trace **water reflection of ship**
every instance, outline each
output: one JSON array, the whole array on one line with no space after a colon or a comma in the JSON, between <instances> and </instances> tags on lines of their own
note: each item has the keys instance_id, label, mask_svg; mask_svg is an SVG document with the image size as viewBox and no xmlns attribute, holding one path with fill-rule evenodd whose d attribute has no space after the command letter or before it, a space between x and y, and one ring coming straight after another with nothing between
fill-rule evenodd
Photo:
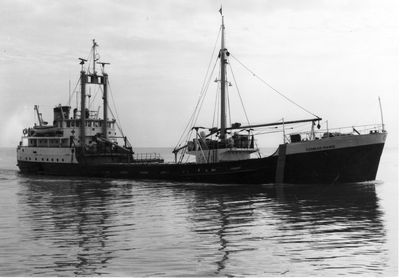
<instances>
[{"instance_id":1,"label":"water reflection of ship","mask_svg":"<svg viewBox=\"0 0 400 278\"><path fill-rule=\"evenodd\" d=\"M113 252L109 242L110 224L117 211L111 208L112 201L116 198L120 200L131 197L129 188L120 187L116 190L109 190L113 186L110 182L82 180L65 180L59 179L55 180L35 179L30 178L23 181L23 187L19 195L21 204L27 207L20 216L22 222L28 222L32 230L30 234L34 240L46 245L50 244L49 248L44 250L48 256L41 254L42 260L46 260L48 267L42 267L33 271L43 271L42 275L48 275L49 271L56 271L57 275L67 276L74 275L80 276L87 275L93 276L103 274L109 260L113 259ZM40 272L34 274L39 276Z\"/></svg>"},{"instance_id":2,"label":"water reflection of ship","mask_svg":"<svg viewBox=\"0 0 400 278\"><path fill-rule=\"evenodd\" d=\"M326 218L334 218L352 220L358 220L367 219L374 223L379 222L382 213L379 209L378 200L374 183L369 183L365 184L360 184L328 186L313 186L305 185L299 188L295 188L292 186L278 186L273 189L268 191L269 196L275 199L283 209L278 212L290 217L288 219L295 219L303 209L316 212L311 216L317 221Z\"/></svg>"},{"instance_id":3,"label":"water reflection of ship","mask_svg":"<svg viewBox=\"0 0 400 278\"><path fill-rule=\"evenodd\" d=\"M190 205L193 226L193 230L201 236L213 236L218 238L219 244L218 252L220 253L216 262L215 274L229 274L230 272L227 268L232 253L247 251L252 251L259 248L258 243L272 239L280 243L287 243L284 236L252 234L252 229L256 230L266 215L273 219L275 232L298 229L310 233L336 233L336 229L330 229L331 224L346 226L349 232L357 229L359 237L382 243L385 241L385 232L383 226L375 188L375 184L351 184L330 186L326 185L322 186L306 185L302 187L293 187L289 186L279 187L275 186L270 188L262 187L249 187L245 190L237 187L184 187L195 195L194 202ZM278 275L283 274L281 269L269 274Z\"/></svg>"},{"instance_id":4,"label":"water reflection of ship","mask_svg":"<svg viewBox=\"0 0 400 278\"><path fill-rule=\"evenodd\" d=\"M329 230L331 223L350 229L358 229L357 236L371 239L379 243L386 241L374 184L337 185L333 186L274 187L268 188L260 186L252 187L220 187L169 183L162 187L149 181L143 188L150 189L155 188L160 192L184 202L188 212L184 214L192 232L197 235L202 249L198 253L192 252L200 264L207 266L206 275L229 275L235 273L234 266L237 255L260 254L260 248L282 244L292 244L282 235L293 233L295 229L308 233L335 233L335 230ZM22 181L22 185L18 195L21 209L19 215L21 224L26 223L31 230L28 235L40 244L45 243L42 250L35 250L41 261L40 268L31 275L47 275L57 270L57 275L102 275L109 271L121 250L132 251L132 247L114 232L121 229L115 225L130 225L128 229L136 229L131 214L124 218L118 205L123 203L135 206L132 184L116 184L110 181L96 180L54 180L31 178ZM261 256L245 261L252 266L265 269L260 263ZM279 276L286 269L275 269L270 266L268 275ZM47 264L43 268L43 260Z\"/></svg>"}]
</instances>

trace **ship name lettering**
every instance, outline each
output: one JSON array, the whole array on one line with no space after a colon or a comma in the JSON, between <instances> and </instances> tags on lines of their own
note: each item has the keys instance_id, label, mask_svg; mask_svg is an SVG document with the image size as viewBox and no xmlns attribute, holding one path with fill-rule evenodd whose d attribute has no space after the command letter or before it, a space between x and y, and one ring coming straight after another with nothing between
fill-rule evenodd
<instances>
[{"instance_id":1,"label":"ship name lettering","mask_svg":"<svg viewBox=\"0 0 400 278\"><path fill-rule=\"evenodd\" d=\"M322 146L314 147L306 148L306 151L314 151L321 150L330 149L334 149L335 147L335 145L329 145L327 146Z\"/></svg>"}]
</instances>

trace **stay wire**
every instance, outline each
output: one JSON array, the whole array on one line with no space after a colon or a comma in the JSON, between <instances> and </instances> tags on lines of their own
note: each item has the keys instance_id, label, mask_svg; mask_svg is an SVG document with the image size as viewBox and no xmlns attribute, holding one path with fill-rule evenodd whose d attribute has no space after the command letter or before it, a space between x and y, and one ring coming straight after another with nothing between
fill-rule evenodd
<instances>
[{"instance_id":1,"label":"stay wire","mask_svg":"<svg viewBox=\"0 0 400 278\"><path fill-rule=\"evenodd\" d=\"M75 87L74 88L70 93L69 96L68 103L69 107L71 105L71 101L72 97L76 92L75 91L77 87L80 82L81 79L79 78L76 83Z\"/></svg>"},{"instance_id":2,"label":"stay wire","mask_svg":"<svg viewBox=\"0 0 400 278\"><path fill-rule=\"evenodd\" d=\"M237 91L239 96L239 98L241 102L242 107L247 121L248 125L250 125L250 122L248 117L247 112L245 108L244 103L241 96L238 86L236 79L231 66L229 62L228 64L231 71L232 75L235 85Z\"/></svg>"},{"instance_id":3,"label":"stay wire","mask_svg":"<svg viewBox=\"0 0 400 278\"><path fill-rule=\"evenodd\" d=\"M93 105L94 101L95 101L97 96L99 92L100 91L104 91L100 88L102 87L97 87L95 93L94 92L94 97L92 97L94 98L90 97L89 106L92 105Z\"/></svg>"},{"instance_id":4,"label":"stay wire","mask_svg":"<svg viewBox=\"0 0 400 278\"><path fill-rule=\"evenodd\" d=\"M122 128L121 121L120 123L119 117L114 99L112 90L110 84L109 80L107 80L107 85L110 90L111 99L113 104L114 109L116 116L115 118L111 108L109 106L109 109L114 118L116 119L118 128L122 136L125 137L124 132L123 134Z\"/></svg>"},{"instance_id":5,"label":"stay wire","mask_svg":"<svg viewBox=\"0 0 400 278\"><path fill-rule=\"evenodd\" d=\"M228 104L227 107L229 119L229 124L232 125L231 112L230 102L229 93L229 86L230 85L226 86L226 90L227 104Z\"/></svg>"},{"instance_id":6,"label":"stay wire","mask_svg":"<svg viewBox=\"0 0 400 278\"><path fill-rule=\"evenodd\" d=\"M218 95L219 89L217 85L217 87L215 97L214 107L213 116L212 126L210 127L214 127L215 123L216 123L215 118L216 118L216 114L218 113L217 109L218 105L218 99L219 93Z\"/></svg>"},{"instance_id":7,"label":"stay wire","mask_svg":"<svg viewBox=\"0 0 400 278\"><path fill-rule=\"evenodd\" d=\"M208 88L211 82L213 72L214 72L218 59L217 59L215 64L214 65L213 69L209 77L207 84L203 93L203 95L199 108L197 112L197 114L193 123L194 126L196 124L205 99L206 94L208 90Z\"/></svg>"},{"instance_id":8,"label":"stay wire","mask_svg":"<svg viewBox=\"0 0 400 278\"><path fill-rule=\"evenodd\" d=\"M273 87L267 82L256 74L246 66L233 55L231 53L232 58L233 58L242 66L251 73L251 74L262 82L270 88L288 101L295 105L304 111L318 118L320 118L319 117L302 106L298 104Z\"/></svg>"},{"instance_id":9,"label":"stay wire","mask_svg":"<svg viewBox=\"0 0 400 278\"><path fill-rule=\"evenodd\" d=\"M205 89L204 86L205 83L207 78L212 61L214 56L218 41L218 40L220 36L222 27L221 26L217 35L217 38L214 44L214 46L209 62L205 77L203 81L203 84L201 88L201 92Z\"/></svg>"},{"instance_id":10,"label":"stay wire","mask_svg":"<svg viewBox=\"0 0 400 278\"><path fill-rule=\"evenodd\" d=\"M209 77L208 81L207 81L203 91L202 91L198 101L196 105L195 109L192 114L180 138L176 147L176 148L179 147L182 142L182 140L184 136L189 130L188 130L190 126L194 126L194 125L197 121L198 117L200 113L201 108L204 101L207 90L211 80L212 75L215 69L218 60L217 58L213 68L213 69L210 74Z\"/></svg>"},{"instance_id":11,"label":"stay wire","mask_svg":"<svg viewBox=\"0 0 400 278\"><path fill-rule=\"evenodd\" d=\"M228 63L229 67L231 71L232 75L235 85L237 91L239 96L239 98L241 102L242 107L247 121L248 125L252 125L251 124L248 117L247 112L245 108L244 103L239 90L237 81L236 80L235 75L234 75L232 67L230 63ZM256 147L258 155L261 159L261 154L256 141L254 141L254 143ZM250 132L252 133L250 134L255 135L253 131Z\"/></svg>"},{"instance_id":12,"label":"stay wire","mask_svg":"<svg viewBox=\"0 0 400 278\"><path fill-rule=\"evenodd\" d=\"M184 136L188 131L189 126L193 123L193 119L195 116L197 110L202 98L205 93L205 85L207 81L207 77L209 73L210 68L215 52L218 40L219 39L222 27L220 27L219 30L210 59L208 66L203 82L200 92L200 96L198 101L192 114L182 134L179 139L177 144L175 148L178 148L182 142L182 140ZM215 64L214 67L215 69Z\"/></svg>"}]
</instances>

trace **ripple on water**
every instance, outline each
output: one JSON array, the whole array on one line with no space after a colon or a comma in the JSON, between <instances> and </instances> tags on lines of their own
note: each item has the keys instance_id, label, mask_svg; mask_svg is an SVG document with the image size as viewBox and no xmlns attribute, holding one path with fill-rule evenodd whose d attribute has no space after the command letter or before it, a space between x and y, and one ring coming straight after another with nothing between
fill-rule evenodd
<instances>
[{"instance_id":1,"label":"ripple on water","mask_svg":"<svg viewBox=\"0 0 400 278\"><path fill-rule=\"evenodd\" d=\"M326 186L245 187L205 185L165 182L94 179L72 179L18 176L15 171L2 171L0 177L2 199L0 219L3 226L0 232L2 259L10 263L6 266L0 266L0 275L49 276L87 276L101 275L124 276L129 275L178 276L242 275L249 276L294 276L377 275L384 273L388 257L386 233L374 184L365 184Z\"/></svg>"}]
</instances>

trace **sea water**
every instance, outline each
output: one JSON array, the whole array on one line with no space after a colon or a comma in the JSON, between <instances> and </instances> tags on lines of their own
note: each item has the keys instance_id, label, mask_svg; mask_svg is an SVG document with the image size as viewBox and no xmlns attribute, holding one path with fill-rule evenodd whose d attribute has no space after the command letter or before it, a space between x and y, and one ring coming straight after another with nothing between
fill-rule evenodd
<instances>
[{"instance_id":1,"label":"sea water","mask_svg":"<svg viewBox=\"0 0 400 278\"><path fill-rule=\"evenodd\" d=\"M124 180L85 178L65 178L46 176L27 176L19 173L16 166L16 148L2 148L0 152L0 276L253 276L395 276L398 272L398 238L397 149L384 149L376 182L349 184L286 186L222 185L156 181ZM169 159L173 158L169 149L143 149L138 152L160 152Z\"/></svg>"}]
</instances>

